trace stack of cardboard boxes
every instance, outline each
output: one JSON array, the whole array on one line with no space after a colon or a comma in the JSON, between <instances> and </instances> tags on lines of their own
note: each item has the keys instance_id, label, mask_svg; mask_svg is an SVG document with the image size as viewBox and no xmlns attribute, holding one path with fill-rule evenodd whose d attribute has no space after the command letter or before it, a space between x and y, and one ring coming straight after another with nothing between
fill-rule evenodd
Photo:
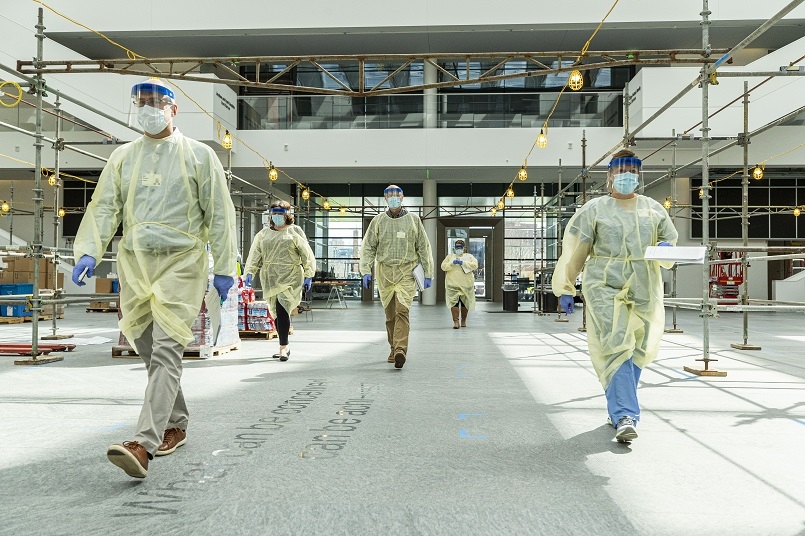
<instances>
[{"instance_id":1,"label":"stack of cardboard boxes","mask_svg":"<svg viewBox=\"0 0 805 536\"><path fill-rule=\"evenodd\" d=\"M117 278L93 278L95 281L95 293L100 294L114 294L119 293L119 284ZM119 299L117 300L90 301L89 310L100 310L112 312L118 310L119 306Z\"/></svg>"},{"instance_id":2,"label":"stack of cardboard boxes","mask_svg":"<svg viewBox=\"0 0 805 536\"><path fill-rule=\"evenodd\" d=\"M0 295L29 295L33 293L33 281L34 259L22 257L5 257L1 259L6 266L0 272ZM54 265L44 259L40 259L39 271L40 279L39 288L41 298L51 298L53 294L53 287ZM33 314L22 304L20 305L5 305L0 308L0 316L9 317L29 317ZM61 317L64 311L63 305L50 305L43 305L42 316L57 314ZM63 288L64 273L58 273L56 288Z\"/></svg>"},{"instance_id":3,"label":"stack of cardboard boxes","mask_svg":"<svg viewBox=\"0 0 805 536\"><path fill-rule=\"evenodd\" d=\"M0 273L0 284L33 284L34 259L22 257L3 257L2 260L6 266ZM54 264L44 259L40 259L39 270L40 279L39 286L40 289L53 289ZM64 273L58 273L57 279L56 288L63 288L64 280Z\"/></svg>"}]
</instances>

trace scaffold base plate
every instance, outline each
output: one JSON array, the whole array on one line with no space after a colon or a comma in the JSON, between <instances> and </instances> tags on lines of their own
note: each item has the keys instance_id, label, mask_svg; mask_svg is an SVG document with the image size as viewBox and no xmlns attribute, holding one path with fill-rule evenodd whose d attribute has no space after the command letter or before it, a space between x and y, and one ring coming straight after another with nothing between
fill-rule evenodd
<instances>
[{"instance_id":1,"label":"scaffold base plate","mask_svg":"<svg viewBox=\"0 0 805 536\"><path fill-rule=\"evenodd\" d=\"M40 365L54 362L63 361L65 357L58 355L50 355L46 356L41 356L37 358L32 358L16 360L14 362L15 365Z\"/></svg>"},{"instance_id":2,"label":"scaffold base plate","mask_svg":"<svg viewBox=\"0 0 805 536\"><path fill-rule=\"evenodd\" d=\"M568 322L568 320L567 319L563 319L559 318L560 319L555 319L555 322Z\"/></svg>"},{"instance_id":3,"label":"scaffold base plate","mask_svg":"<svg viewBox=\"0 0 805 536\"><path fill-rule=\"evenodd\" d=\"M700 376L705 376L726 377L728 372L719 371L710 369L710 370L697 369L687 366L683 366L684 371Z\"/></svg>"},{"instance_id":4,"label":"scaffold base plate","mask_svg":"<svg viewBox=\"0 0 805 536\"><path fill-rule=\"evenodd\" d=\"M587 332L587 329L583 327L578 327L580 328L577 328L579 332Z\"/></svg>"},{"instance_id":5,"label":"scaffold base plate","mask_svg":"<svg viewBox=\"0 0 805 536\"><path fill-rule=\"evenodd\" d=\"M674 334L679 333L684 333L684 331L680 329L676 329L672 328L671 329L667 329L663 331L666 333L670 333Z\"/></svg>"},{"instance_id":6,"label":"scaffold base plate","mask_svg":"<svg viewBox=\"0 0 805 536\"><path fill-rule=\"evenodd\" d=\"M74 337L74 335L72 334L58 334L56 335L48 335L40 337L40 339L45 340L60 340Z\"/></svg>"},{"instance_id":7,"label":"scaffold base plate","mask_svg":"<svg viewBox=\"0 0 805 536\"><path fill-rule=\"evenodd\" d=\"M746 344L735 343L730 345L733 348L743 350L761 350L761 347L756 345Z\"/></svg>"}]
</instances>

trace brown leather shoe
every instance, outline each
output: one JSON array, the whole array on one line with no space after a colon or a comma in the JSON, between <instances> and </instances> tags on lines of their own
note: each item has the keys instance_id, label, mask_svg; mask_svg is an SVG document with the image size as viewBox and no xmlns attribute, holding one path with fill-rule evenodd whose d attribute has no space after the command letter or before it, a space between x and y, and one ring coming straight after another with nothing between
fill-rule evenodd
<instances>
[{"instance_id":1,"label":"brown leather shoe","mask_svg":"<svg viewBox=\"0 0 805 536\"><path fill-rule=\"evenodd\" d=\"M171 428L166 430L165 430L162 443L159 447L155 455L158 456L162 456L171 454L180 446L184 445L186 441L186 432L178 428Z\"/></svg>"},{"instance_id":2,"label":"brown leather shoe","mask_svg":"<svg viewBox=\"0 0 805 536\"><path fill-rule=\"evenodd\" d=\"M400 350L399 350L394 354L394 358L395 368L399 369L403 368L406 358L405 354Z\"/></svg>"},{"instance_id":3,"label":"brown leather shoe","mask_svg":"<svg viewBox=\"0 0 805 536\"><path fill-rule=\"evenodd\" d=\"M396 362L395 361L393 354L390 353L387 359L387 362L392 363Z\"/></svg>"},{"instance_id":4,"label":"brown leather shoe","mask_svg":"<svg viewBox=\"0 0 805 536\"><path fill-rule=\"evenodd\" d=\"M135 441L128 441L121 444L115 444L110 446L107 451L107 456L110 462L124 470L128 476L138 478L146 478L149 459L148 454L144 446Z\"/></svg>"}]
</instances>

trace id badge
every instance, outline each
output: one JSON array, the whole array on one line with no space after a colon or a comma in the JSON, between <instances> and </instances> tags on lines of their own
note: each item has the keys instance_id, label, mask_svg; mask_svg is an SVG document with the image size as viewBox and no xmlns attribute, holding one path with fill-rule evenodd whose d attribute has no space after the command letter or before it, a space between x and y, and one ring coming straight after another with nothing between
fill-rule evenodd
<instances>
[{"instance_id":1,"label":"id badge","mask_svg":"<svg viewBox=\"0 0 805 536\"><path fill-rule=\"evenodd\" d=\"M152 172L148 173L142 175L141 183L143 187L160 186L161 184L161 175Z\"/></svg>"}]
</instances>

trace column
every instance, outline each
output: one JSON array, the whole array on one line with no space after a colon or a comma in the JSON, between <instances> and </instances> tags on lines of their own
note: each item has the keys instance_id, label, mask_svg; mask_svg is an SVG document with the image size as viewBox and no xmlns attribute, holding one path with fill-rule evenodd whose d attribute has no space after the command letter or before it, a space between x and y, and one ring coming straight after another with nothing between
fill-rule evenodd
<instances>
[{"instance_id":1,"label":"column","mask_svg":"<svg viewBox=\"0 0 805 536\"><path fill-rule=\"evenodd\" d=\"M437 216L438 212L437 189L436 181L427 177L423 184L423 215L426 219L423 220L425 231L431 246L433 259L434 271L433 278L434 284L431 288L424 291L421 296L421 305L436 305L436 271L440 268L436 261L437 256Z\"/></svg>"},{"instance_id":2,"label":"column","mask_svg":"<svg viewBox=\"0 0 805 536\"><path fill-rule=\"evenodd\" d=\"M437 123L438 111L437 88L424 89L424 106L423 110L424 128L437 128ZM424 62L424 84L438 83L438 72L436 67L427 62Z\"/></svg>"}]
</instances>

